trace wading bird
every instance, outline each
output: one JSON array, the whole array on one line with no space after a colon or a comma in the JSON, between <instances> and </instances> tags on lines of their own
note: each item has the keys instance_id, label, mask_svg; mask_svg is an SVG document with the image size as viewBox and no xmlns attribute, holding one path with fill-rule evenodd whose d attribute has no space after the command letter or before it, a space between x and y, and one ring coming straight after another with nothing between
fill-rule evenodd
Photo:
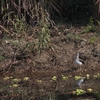
<instances>
[{"instance_id":1,"label":"wading bird","mask_svg":"<svg viewBox=\"0 0 100 100\"><path fill-rule=\"evenodd\" d=\"M80 66L80 71L81 69L81 65L83 64L79 59L79 53L77 53L77 56L75 60L75 63Z\"/></svg>"},{"instance_id":2,"label":"wading bird","mask_svg":"<svg viewBox=\"0 0 100 100\"><path fill-rule=\"evenodd\" d=\"M83 81L84 81L85 78L83 77L77 82L79 83L77 83L80 88L82 88L82 86L81 86Z\"/></svg>"},{"instance_id":3,"label":"wading bird","mask_svg":"<svg viewBox=\"0 0 100 100\"><path fill-rule=\"evenodd\" d=\"M76 64L81 65L83 64L81 63L83 62L79 61L79 53L77 53L77 56L75 60Z\"/></svg>"}]
</instances>

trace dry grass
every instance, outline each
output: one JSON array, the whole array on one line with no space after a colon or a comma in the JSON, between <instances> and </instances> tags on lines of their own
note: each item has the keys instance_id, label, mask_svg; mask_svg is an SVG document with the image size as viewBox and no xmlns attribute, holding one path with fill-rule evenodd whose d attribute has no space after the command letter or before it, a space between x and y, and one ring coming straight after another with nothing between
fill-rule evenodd
<instances>
[{"instance_id":1,"label":"dry grass","mask_svg":"<svg viewBox=\"0 0 100 100\"><path fill-rule=\"evenodd\" d=\"M4 15L12 11L14 11L14 13L18 15L20 19L23 15L27 21L27 17L26 19L27 15L32 22L33 20L35 24L35 22L40 22L38 21L42 18L41 17L42 12L41 14L41 8L47 10L47 11L50 15L50 17L54 15L53 9L57 11L59 14L64 13L62 10L62 7L64 7L65 11L67 10L69 5L71 4L70 0L58 0L60 1L56 0L42 0L44 1L40 0L38 3L36 0L27 0L29 1L25 0L16 0L18 1L14 0L8 0L10 1L6 0L1 0L0 3L1 7L0 8L0 15L4 14L2 15ZM99 17L100 16L99 12L100 14L100 0L93 0L93 3L95 4L93 4L95 8L95 12L93 13L97 14L95 15ZM81 2L80 0L79 2Z\"/></svg>"}]
</instances>

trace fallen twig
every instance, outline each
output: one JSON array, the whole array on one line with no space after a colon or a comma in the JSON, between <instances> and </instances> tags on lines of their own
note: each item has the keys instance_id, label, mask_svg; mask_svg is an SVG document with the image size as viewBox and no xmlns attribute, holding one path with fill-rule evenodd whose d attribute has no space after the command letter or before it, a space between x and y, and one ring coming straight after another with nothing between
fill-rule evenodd
<instances>
[{"instance_id":1,"label":"fallen twig","mask_svg":"<svg viewBox=\"0 0 100 100\"><path fill-rule=\"evenodd\" d=\"M10 33L6 28L1 25L0 26L5 32Z\"/></svg>"}]
</instances>

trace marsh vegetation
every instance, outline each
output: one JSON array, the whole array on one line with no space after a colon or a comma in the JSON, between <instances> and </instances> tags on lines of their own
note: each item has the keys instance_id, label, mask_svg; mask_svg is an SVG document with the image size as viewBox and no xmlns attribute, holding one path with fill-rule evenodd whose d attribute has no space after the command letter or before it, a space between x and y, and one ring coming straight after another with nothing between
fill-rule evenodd
<instances>
[{"instance_id":1,"label":"marsh vegetation","mask_svg":"<svg viewBox=\"0 0 100 100\"><path fill-rule=\"evenodd\" d=\"M99 16L100 18L99 0L37 0L6 0L1 0L0 3L1 6L0 11L0 100L84 100L100 100L100 42L100 21Z\"/></svg>"}]
</instances>

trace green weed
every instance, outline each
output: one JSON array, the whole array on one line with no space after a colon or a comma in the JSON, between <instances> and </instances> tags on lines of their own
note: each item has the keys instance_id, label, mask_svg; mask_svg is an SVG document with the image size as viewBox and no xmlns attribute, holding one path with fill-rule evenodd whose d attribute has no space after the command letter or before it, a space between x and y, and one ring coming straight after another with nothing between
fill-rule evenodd
<instances>
[{"instance_id":1,"label":"green weed","mask_svg":"<svg viewBox=\"0 0 100 100\"><path fill-rule=\"evenodd\" d=\"M89 79L90 77L90 75L88 74L86 74L86 78Z\"/></svg>"},{"instance_id":2,"label":"green weed","mask_svg":"<svg viewBox=\"0 0 100 100\"><path fill-rule=\"evenodd\" d=\"M83 77L81 76L75 76L74 79L77 80L81 79Z\"/></svg>"},{"instance_id":3,"label":"green weed","mask_svg":"<svg viewBox=\"0 0 100 100\"><path fill-rule=\"evenodd\" d=\"M13 83L17 83L21 81L21 79L16 78L12 79L12 81Z\"/></svg>"},{"instance_id":4,"label":"green weed","mask_svg":"<svg viewBox=\"0 0 100 100\"><path fill-rule=\"evenodd\" d=\"M93 19L94 21L93 17L90 17L89 22L89 23L83 31L81 32L82 34L92 32L96 31L96 27L95 27L94 23Z\"/></svg>"},{"instance_id":5,"label":"green weed","mask_svg":"<svg viewBox=\"0 0 100 100\"><path fill-rule=\"evenodd\" d=\"M67 80L68 78L68 76L66 76L62 75L62 79L64 80Z\"/></svg>"},{"instance_id":6,"label":"green weed","mask_svg":"<svg viewBox=\"0 0 100 100\"><path fill-rule=\"evenodd\" d=\"M75 37L72 33L68 33L67 36L69 39L74 39Z\"/></svg>"},{"instance_id":7,"label":"green weed","mask_svg":"<svg viewBox=\"0 0 100 100\"><path fill-rule=\"evenodd\" d=\"M56 81L57 79L56 75L55 77L54 75L52 78L53 81Z\"/></svg>"},{"instance_id":8,"label":"green weed","mask_svg":"<svg viewBox=\"0 0 100 100\"><path fill-rule=\"evenodd\" d=\"M25 78L22 80L27 81L29 80L29 77L23 77Z\"/></svg>"},{"instance_id":9,"label":"green weed","mask_svg":"<svg viewBox=\"0 0 100 100\"><path fill-rule=\"evenodd\" d=\"M25 19L24 18L20 19L16 16L14 20L13 21L14 28L16 33L21 34L25 34L27 30L27 27L25 23Z\"/></svg>"},{"instance_id":10,"label":"green weed","mask_svg":"<svg viewBox=\"0 0 100 100\"><path fill-rule=\"evenodd\" d=\"M4 60L6 58L4 56L0 56L0 61Z\"/></svg>"},{"instance_id":11,"label":"green weed","mask_svg":"<svg viewBox=\"0 0 100 100\"><path fill-rule=\"evenodd\" d=\"M97 37L95 36L91 36L93 37L90 37L89 41L92 43L94 43L97 39Z\"/></svg>"},{"instance_id":12,"label":"green weed","mask_svg":"<svg viewBox=\"0 0 100 100\"><path fill-rule=\"evenodd\" d=\"M42 81L43 80L38 80L37 78L36 82L41 83Z\"/></svg>"},{"instance_id":13,"label":"green weed","mask_svg":"<svg viewBox=\"0 0 100 100\"><path fill-rule=\"evenodd\" d=\"M85 94L87 92L81 89L76 89L76 91L73 91L73 94L80 95Z\"/></svg>"},{"instance_id":14,"label":"green weed","mask_svg":"<svg viewBox=\"0 0 100 100\"><path fill-rule=\"evenodd\" d=\"M80 40L80 39L79 35L70 33L68 33L67 36L69 39L74 40L75 39L76 40Z\"/></svg>"},{"instance_id":15,"label":"green weed","mask_svg":"<svg viewBox=\"0 0 100 100\"><path fill-rule=\"evenodd\" d=\"M75 35L75 38L76 40L80 40L80 37L77 35Z\"/></svg>"},{"instance_id":16,"label":"green weed","mask_svg":"<svg viewBox=\"0 0 100 100\"><path fill-rule=\"evenodd\" d=\"M88 88L87 91L89 92L93 92L93 89L92 88Z\"/></svg>"},{"instance_id":17,"label":"green weed","mask_svg":"<svg viewBox=\"0 0 100 100\"><path fill-rule=\"evenodd\" d=\"M38 32L38 38L39 40L38 45L38 49L41 53L41 50L47 47L49 42L50 42L50 31L47 24L45 23L42 27L40 32Z\"/></svg>"},{"instance_id":18,"label":"green weed","mask_svg":"<svg viewBox=\"0 0 100 100\"><path fill-rule=\"evenodd\" d=\"M100 98L100 91L96 92L95 94L97 98L97 100L99 100Z\"/></svg>"},{"instance_id":19,"label":"green weed","mask_svg":"<svg viewBox=\"0 0 100 100\"><path fill-rule=\"evenodd\" d=\"M2 79L5 80L5 81L10 79L11 78L7 76Z\"/></svg>"},{"instance_id":20,"label":"green weed","mask_svg":"<svg viewBox=\"0 0 100 100\"><path fill-rule=\"evenodd\" d=\"M7 37L8 35L13 36L17 36L18 38L18 34L20 38L20 34L22 36L23 34L23 36L27 33L28 27L25 21L25 19L22 15L22 18L19 18L18 15L15 15L14 14L14 12L13 11L11 12L6 13L3 17L3 21L4 19L3 25L6 25L8 28L7 29L4 27L2 27L3 30L7 33L8 33ZM14 17L12 20L12 16L13 14L14 16ZM9 26L13 26L11 27L9 28ZM6 20L6 18L7 18L7 19Z\"/></svg>"}]
</instances>

